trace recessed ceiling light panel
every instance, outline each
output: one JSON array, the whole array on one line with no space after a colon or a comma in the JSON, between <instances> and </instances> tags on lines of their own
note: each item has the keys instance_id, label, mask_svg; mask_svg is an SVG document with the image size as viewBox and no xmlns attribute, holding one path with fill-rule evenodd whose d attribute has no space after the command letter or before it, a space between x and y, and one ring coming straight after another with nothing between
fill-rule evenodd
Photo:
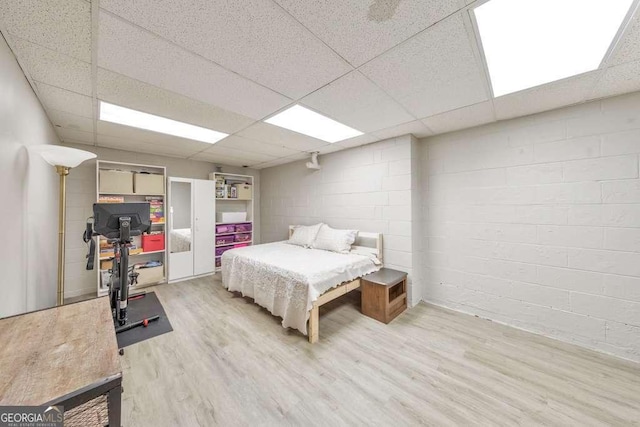
<instances>
[{"instance_id":1,"label":"recessed ceiling light panel","mask_svg":"<svg viewBox=\"0 0 640 427\"><path fill-rule=\"evenodd\" d=\"M491 0L474 9L475 16L494 91L496 97L598 69L634 0Z\"/></svg>"},{"instance_id":2,"label":"recessed ceiling light panel","mask_svg":"<svg viewBox=\"0 0 640 427\"><path fill-rule=\"evenodd\" d=\"M359 131L306 108L299 105L295 105L264 121L265 122L303 134L332 143L358 136L364 134Z\"/></svg>"},{"instance_id":3,"label":"recessed ceiling light panel","mask_svg":"<svg viewBox=\"0 0 640 427\"><path fill-rule=\"evenodd\" d=\"M228 136L228 134L197 126L181 122L134 110L100 101L100 120L157 132L208 143L213 144Z\"/></svg>"}]
</instances>

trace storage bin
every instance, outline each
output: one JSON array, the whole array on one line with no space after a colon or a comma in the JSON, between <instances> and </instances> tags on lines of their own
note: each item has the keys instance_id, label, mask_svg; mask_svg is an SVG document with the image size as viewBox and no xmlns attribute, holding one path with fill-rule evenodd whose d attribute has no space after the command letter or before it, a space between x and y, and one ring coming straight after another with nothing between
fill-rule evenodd
<instances>
[{"instance_id":1,"label":"storage bin","mask_svg":"<svg viewBox=\"0 0 640 427\"><path fill-rule=\"evenodd\" d=\"M224 223L228 223L243 222L247 220L247 212L216 212L216 218L217 222Z\"/></svg>"},{"instance_id":2,"label":"storage bin","mask_svg":"<svg viewBox=\"0 0 640 427\"><path fill-rule=\"evenodd\" d=\"M227 224L229 225L220 225L216 226L216 234L232 233L235 232L235 225L231 224Z\"/></svg>"},{"instance_id":3,"label":"storage bin","mask_svg":"<svg viewBox=\"0 0 640 427\"><path fill-rule=\"evenodd\" d=\"M236 224L235 227L236 232L248 232L252 231L252 223L245 223L243 224Z\"/></svg>"},{"instance_id":4,"label":"storage bin","mask_svg":"<svg viewBox=\"0 0 640 427\"><path fill-rule=\"evenodd\" d=\"M234 184L233 187L235 188L236 192L236 196L234 196L238 199L245 200L251 200L252 198L252 185L248 184Z\"/></svg>"},{"instance_id":5,"label":"storage bin","mask_svg":"<svg viewBox=\"0 0 640 427\"><path fill-rule=\"evenodd\" d=\"M128 171L110 170L99 170L99 193L125 194L129 194L133 193L133 173Z\"/></svg>"},{"instance_id":6,"label":"storage bin","mask_svg":"<svg viewBox=\"0 0 640 427\"><path fill-rule=\"evenodd\" d=\"M163 233L161 234L148 234L142 236L142 246L143 252L147 252L160 251L165 249L165 234Z\"/></svg>"},{"instance_id":7,"label":"storage bin","mask_svg":"<svg viewBox=\"0 0 640 427\"><path fill-rule=\"evenodd\" d=\"M236 234L235 237L235 241L238 242L246 242L251 240L252 235L250 234Z\"/></svg>"},{"instance_id":8,"label":"storage bin","mask_svg":"<svg viewBox=\"0 0 640 427\"><path fill-rule=\"evenodd\" d=\"M226 236L217 236L216 239L216 244L217 246L226 244L230 244L234 242L234 237L233 235L230 235Z\"/></svg>"},{"instance_id":9,"label":"storage bin","mask_svg":"<svg viewBox=\"0 0 640 427\"><path fill-rule=\"evenodd\" d=\"M134 191L136 194L140 194L157 195L164 194L164 179L163 175L158 174L138 173L134 173Z\"/></svg>"},{"instance_id":10,"label":"storage bin","mask_svg":"<svg viewBox=\"0 0 640 427\"><path fill-rule=\"evenodd\" d=\"M226 251L234 248L234 246L226 246L222 247L216 248L215 252L215 256L222 256Z\"/></svg>"},{"instance_id":11,"label":"storage bin","mask_svg":"<svg viewBox=\"0 0 640 427\"><path fill-rule=\"evenodd\" d=\"M221 266L221 258L216 258L215 261L215 266L216 268L220 268Z\"/></svg>"},{"instance_id":12,"label":"storage bin","mask_svg":"<svg viewBox=\"0 0 640 427\"><path fill-rule=\"evenodd\" d=\"M133 269L138 274L137 285L144 285L156 283L160 282L164 280L164 266L159 266L155 267L141 268L137 267Z\"/></svg>"},{"instance_id":13,"label":"storage bin","mask_svg":"<svg viewBox=\"0 0 640 427\"><path fill-rule=\"evenodd\" d=\"M249 246L249 244L247 243L238 243L233 246L233 249L245 247Z\"/></svg>"}]
</instances>

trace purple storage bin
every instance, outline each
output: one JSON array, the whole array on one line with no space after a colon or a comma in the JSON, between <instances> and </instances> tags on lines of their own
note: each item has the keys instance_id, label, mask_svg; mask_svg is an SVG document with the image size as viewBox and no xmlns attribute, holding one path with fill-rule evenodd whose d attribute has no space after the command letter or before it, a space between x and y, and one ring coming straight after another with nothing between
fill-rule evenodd
<instances>
[{"instance_id":1,"label":"purple storage bin","mask_svg":"<svg viewBox=\"0 0 640 427\"><path fill-rule=\"evenodd\" d=\"M222 267L221 266L221 258L216 258L215 260L215 264L216 268Z\"/></svg>"},{"instance_id":2,"label":"purple storage bin","mask_svg":"<svg viewBox=\"0 0 640 427\"><path fill-rule=\"evenodd\" d=\"M250 223L244 223L242 224L236 224L235 227L235 231L238 232L248 232L252 231L252 224Z\"/></svg>"},{"instance_id":3,"label":"purple storage bin","mask_svg":"<svg viewBox=\"0 0 640 427\"><path fill-rule=\"evenodd\" d=\"M217 225L216 228L216 233L219 234L227 233L231 233L235 232L235 225L231 224L226 224L228 225Z\"/></svg>"},{"instance_id":4,"label":"purple storage bin","mask_svg":"<svg viewBox=\"0 0 640 427\"><path fill-rule=\"evenodd\" d=\"M234 237L233 235L229 235L227 236L217 236L216 239L216 245L219 245L230 244L234 242Z\"/></svg>"},{"instance_id":5,"label":"purple storage bin","mask_svg":"<svg viewBox=\"0 0 640 427\"><path fill-rule=\"evenodd\" d=\"M246 242L251 240L251 235L250 233L248 234L236 234L235 237L235 241L238 242Z\"/></svg>"},{"instance_id":6,"label":"purple storage bin","mask_svg":"<svg viewBox=\"0 0 640 427\"><path fill-rule=\"evenodd\" d=\"M215 252L215 256L222 256L225 251L226 253L226 251L234 248L234 246L224 246L226 247L222 247L216 248Z\"/></svg>"}]
</instances>

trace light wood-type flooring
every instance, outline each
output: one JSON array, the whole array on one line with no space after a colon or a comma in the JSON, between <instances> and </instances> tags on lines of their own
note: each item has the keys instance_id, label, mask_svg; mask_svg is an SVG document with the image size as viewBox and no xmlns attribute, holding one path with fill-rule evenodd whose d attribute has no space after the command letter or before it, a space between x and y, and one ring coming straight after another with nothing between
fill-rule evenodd
<instances>
[{"instance_id":1,"label":"light wood-type flooring","mask_svg":"<svg viewBox=\"0 0 640 427\"><path fill-rule=\"evenodd\" d=\"M640 422L640 365L469 316L421 303L386 326L359 313L358 291L321 308L319 343L311 345L300 333L283 329L276 317L241 296L227 292L216 278L209 277L154 287L175 331L126 348L122 361L124 370L123 425L128 427L161 426L360 425L364 426L439 425L632 425Z\"/></svg>"}]
</instances>

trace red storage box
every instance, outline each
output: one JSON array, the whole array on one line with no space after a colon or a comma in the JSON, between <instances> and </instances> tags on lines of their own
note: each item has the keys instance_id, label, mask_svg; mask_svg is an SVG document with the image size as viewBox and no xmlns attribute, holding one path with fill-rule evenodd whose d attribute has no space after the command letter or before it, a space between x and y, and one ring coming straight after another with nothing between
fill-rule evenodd
<instances>
[{"instance_id":1,"label":"red storage box","mask_svg":"<svg viewBox=\"0 0 640 427\"><path fill-rule=\"evenodd\" d=\"M230 244L234 242L234 237L233 235L230 235L226 236L217 236L216 239L216 244L217 246L226 244Z\"/></svg>"},{"instance_id":2,"label":"red storage box","mask_svg":"<svg viewBox=\"0 0 640 427\"><path fill-rule=\"evenodd\" d=\"M245 223L243 224L236 224L235 227L235 231L238 232L248 232L252 231L252 224L250 223Z\"/></svg>"},{"instance_id":3,"label":"red storage box","mask_svg":"<svg viewBox=\"0 0 640 427\"><path fill-rule=\"evenodd\" d=\"M231 225L233 224L229 225L220 225L216 226L216 233L218 234L231 233L235 232L235 225Z\"/></svg>"},{"instance_id":4,"label":"red storage box","mask_svg":"<svg viewBox=\"0 0 640 427\"><path fill-rule=\"evenodd\" d=\"M251 240L251 235L250 233L248 234L239 234L235 235L235 241L238 242L246 242Z\"/></svg>"},{"instance_id":5,"label":"red storage box","mask_svg":"<svg viewBox=\"0 0 640 427\"><path fill-rule=\"evenodd\" d=\"M165 234L163 233L161 234L154 234L142 235L142 244L143 252L147 252L160 251L165 249Z\"/></svg>"}]
</instances>

